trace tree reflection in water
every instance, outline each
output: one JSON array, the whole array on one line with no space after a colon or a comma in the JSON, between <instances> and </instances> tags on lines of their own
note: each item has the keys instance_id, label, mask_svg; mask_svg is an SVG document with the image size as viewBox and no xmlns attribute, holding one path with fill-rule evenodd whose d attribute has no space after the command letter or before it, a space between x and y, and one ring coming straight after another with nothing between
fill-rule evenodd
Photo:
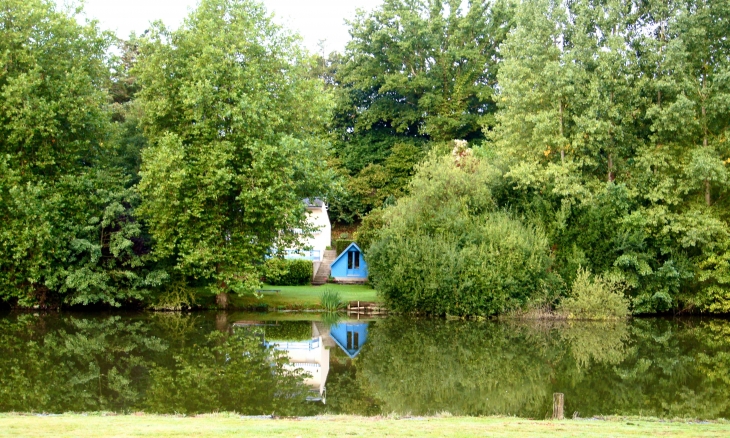
<instances>
[{"instance_id":1,"label":"tree reflection in water","mask_svg":"<svg viewBox=\"0 0 730 438\"><path fill-rule=\"evenodd\" d=\"M24 314L0 319L0 411L55 412L80 411L143 411L161 413L195 413L219 411L233 411L246 414L306 415L314 409L304 402L309 389L302 384L303 376L283 369L287 358L262 345L260 334L253 331L235 331L225 334L215 329L215 318L199 315L172 314L148 316L70 317L53 315L39 316Z\"/></svg>"},{"instance_id":2,"label":"tree reflection in water","mask_svg":"<svg viewBox=\"0 0 730 438\"><path fill-rule=\"evenodd\" d=\"M727 321L690 319L680 320L656 319L617 323L571 322L474 322L391 318L371 325L369 345L364 350L355 371L358 390L375 400L380 412L431 414L447 411L457 415L514 415L537 418L547 417L552 410L552 392L565 392L566 412L586 416L605 414L644 415L667 417L726 418L730 413L730 337L726 336L730 326Z\"/></svg>"},{"instance_id":3,"label":"tree reflection in water","mask_svg":"<svg viewBox=\"0 0 730 438\"><path fill-rule=\"evenodd\" d=\"M97 316L12 314L0 317L0 411L50 412L95 411L186 413L233 411L245 414L309 415L324 412L372 415L384 413L432 414L446 411L456 415L482 415L499 414L543 418L551 412L552 392L565 393L567 415L577 412L582 416L619 414L669 417L730 418L730 321L715 319L638 319L625 323L452 321L391 317L364 325L342 319L344 347L328 337L326 322L280 322L271 327L231 328L235 318L212 313L170 314ZM327 386L327 404L311 402L311 378L290 362L286 351L265 347L268 337L281 340L321 339L329 356L329 372L315 383ZM348 346L348 330L353 332L352 345Z\"/></svg>"}]
</instances>

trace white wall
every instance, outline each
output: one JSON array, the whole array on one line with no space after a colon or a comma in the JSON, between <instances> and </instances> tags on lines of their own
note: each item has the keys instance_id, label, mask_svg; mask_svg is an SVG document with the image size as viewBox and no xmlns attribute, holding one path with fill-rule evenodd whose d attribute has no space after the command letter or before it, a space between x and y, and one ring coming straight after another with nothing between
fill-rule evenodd
<instances>
[{"instance_id":1,"label":"white wall","mask_svg":"<svg viewBox=\"0 0 730 438\"><path fill-rule=\"evenodd\" d=\"M314 232L312 238L304 239L303 246L311 246L313 249L321 251L322 256L325 249L329 246L331 246L331 224L329 219L326 205L323 203L322 208L308 208L308 223L314 227L318 227L318 231Z\"/></svg>"},{"instance_id":2,"label":"white wall","mask_svg":"<svg viewBox=\"0 0 730 438\"><path fill-rule=\"evenodd\" d=\"M318 336L318 347L311 349L299 348L285 349L290 363L285 365L285 369L294 370L299 369L311 374L311 377L304 379L304 384L316 389L320 394L323 394L329 370L330 350L324 346L322 338Z\"/></svg>"},{"instance_id":3,"label":"white wall","mask_svg":"<svg viewBox=\"0 0 730 438\"><path fill-rule=\"evenodd\" d=\"M313 232L311 237L300 236L298 245L288 248L289 251L293 251L311 249L319 252L320 261L324 256L324 252L327 247L331 246L331 224L328 215L326 204L324 204L320 207L307 207L307 221L310 227L317 229ZM286 258L298 258L302 255L290 254Z\"/></svg>"}]
</instances>

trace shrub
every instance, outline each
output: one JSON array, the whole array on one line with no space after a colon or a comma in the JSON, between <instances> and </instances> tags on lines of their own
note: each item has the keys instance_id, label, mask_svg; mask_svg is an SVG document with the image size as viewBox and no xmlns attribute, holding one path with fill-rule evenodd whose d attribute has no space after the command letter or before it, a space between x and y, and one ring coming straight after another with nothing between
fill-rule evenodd
<instances>
[{"instance_id":1,"label":"shrub","mask_svg":"<svg viewBox=\"0 0 730 438\"><path fill-rule=\"evenodd\" d=\"M446 232L439 234L389 235L372 245L369 254L370 278L392 310L406 312L417 311L440 315L477 315L486 316L506 312L520 307L537 293L541 293L547 282L549 261L546 237L536 229L527 227L503 213L494 213L488 218L475 220L463 228L464 233Z\"/></svg>"},{"instance_id":2,"label":"shrub","mask_svg":"<svg viewBox=\"0 0 730 438\"><path fill-rule=\"evenodd\" d=\"M196 296L195 289L191 287L183 280L179 280L168 284L163 288L161 293L157 296L150 308L159 311L179 311L185 309L190 309L196 306Z\"/></svg>"},{"instance_id":3,"label":"shrub","mask_svg":"<svg viewBox=\"0 0 730 438\"><path fill-rule=\"evenodd\" d=\"M337 255L341 254L350 244L354 242L353 240L345 239L339 239L335 241L335 246L337 253Z\"/></svg>"},{"instance_id":4,"label":"shrub","mask_svg":"<svg viewBox=\"0 0 730 438\"><path fill-rule=\"evenodd\" d=\"M313 271L313 264L311 260L295 259L290 260L275 257L266 260L263 269L263 275L265 280L268 284L281 286L304 285L311 282Z\"/></svg>"},{"instance_id":5,"label":"shrub","mask_svg":"<svg viewBox=\"0 0 730 438\"><path fill-rule=\"evenodd\" d=\"M600 320L619 319L626 318L629 314L629 301L624 295L625 286L623 282L600 276L596 276L592 278L589 270L580 267L572 286L571 294L562 300L558 308L558 312L565 314L568 318Z\"/></svg>"}]
</instances>

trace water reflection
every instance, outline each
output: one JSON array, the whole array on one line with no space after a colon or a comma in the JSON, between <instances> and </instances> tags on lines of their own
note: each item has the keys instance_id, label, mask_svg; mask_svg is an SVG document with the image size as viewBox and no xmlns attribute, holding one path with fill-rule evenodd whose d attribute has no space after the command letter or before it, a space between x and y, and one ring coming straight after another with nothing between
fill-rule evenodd
<instances>
[{"instance_id":1,"label":"water reflection","mask_svg":"<svg viewBox=\"0 0 730 438\"><path fill-rule=\"evenodd\" d=\"M308 386L316 395L309 394L307 401L320 401L326 404L326 383L330 361L329 346L325 346L325 340L319 332L325 327L314 322L291 322L287 323L256 321L238 321L232 325L237 328L263 327L262 345L267 348L271 348L286 355L286 361L284 369L294 374L300 374L303 378L303 383Z\"/></svg>"},{"instance_id":2,"label":"water reflection","mask_svg":"<svg viewBox=\"0 0 730 438\"><path fill-rule=\"evenodd\" d=\"M230 410L245 414L312 415L325 412L370 415L389 413L431 414L447 411L459 416L500 414L542 418L550 413L552 392L565 392L566 414L585 416L618 414L669 417L726 418L730 416L730 322L717 319L646 319L628 323L502 322L477 322L392 318L364 321L342 320L274 321L282 315L202 314L147 314L102 316L13 314L0 317L0 411L132 411L193 413Z\"/></svg>"},{"instance_id":3,"label":"water reflection","mask_svg":"<svg viewBox=\"0 0 730 438\"><path fill-rule=\"evenodd\" d=\"M320 401L326 405L326 383L330 366L330 352L332 348L339 348L348 357L352 359L358 355L367 339L367 331L368 323L360 321L342 321L340 316L335 322L331 322L331 318L324 318L324 321L269 322L257 320L243 320L233 323L233 328L261 328L262 338L262 344L267 348L272 348L286 355L287 361L283 369L300 375L304 378L303 383L311 388L316 395L309 395L307 401Z\"/></svg>"},{"instance_id":4,"label":"water reflection","mask_svg":"<svg viewBox=\"0 0 730 438\"><path fill-rule=\"evenodd\" d=\"M344 322L330 326L330 336L337 345L351 359L356 357L360 352L367 339L367 332L368 322L354 321L352 322Z\"/></svg>"}]
</instances>

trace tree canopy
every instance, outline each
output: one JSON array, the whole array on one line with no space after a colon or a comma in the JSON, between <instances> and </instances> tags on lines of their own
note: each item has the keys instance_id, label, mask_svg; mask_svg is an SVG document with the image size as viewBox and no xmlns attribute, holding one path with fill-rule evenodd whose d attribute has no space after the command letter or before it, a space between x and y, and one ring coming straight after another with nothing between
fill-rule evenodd
<instances>
[{"instance_id":1,"label":"tree canopy","mask_svg":"<svg viewBox=\"0 0 730 438\"><path fill-rule=\"evenodd\" d=\"M202 0L177 30L157 21L145 32L122 41L81 16L82 9L63 9L50 0L5 0L0 3L0 301L15 306L134 305L176 309L194 305L196 295L215 293L224 305L227 292L245 293L259 287L264 260L309 231L302 198L323 197L333 220L353 225L370 265L373 283L395 309L439 314L486 315L528 308L563 309L602 302L599 296L615 298L615 308L637 314L667 312L730 312L730 53L728 0L472 0L386 0L372 11L360 11L349 23L351 39L343 53L309 55L298 36L275 24L263 5L254 0Z\"/></svg>"},{"instance_id":2,"label":"tree canopy","mask_svg":"<svg viewBox=\"0 0 730 438\"><path fill-rule=\"evenodd\" d=\"M138 97L143 109L142 127L151 144L143 153L139 191L143 199L139 212L146 219L155 242L155 255L160 258L172 257L174 269L187 276L215 280L214 290L246 292L258 284L257 266L272 247L291 241L294 228L305 228L303 198L324 193L327 173L322 158L326 154L322 134L329 107L327 94L323 92L321 83L309 78L307 60L294 37L273 24L260 4L246 0L204 0L177 31L170 31L159 23L141 43L136 72L141 88Z\"/></svg>"}]
</instances>

